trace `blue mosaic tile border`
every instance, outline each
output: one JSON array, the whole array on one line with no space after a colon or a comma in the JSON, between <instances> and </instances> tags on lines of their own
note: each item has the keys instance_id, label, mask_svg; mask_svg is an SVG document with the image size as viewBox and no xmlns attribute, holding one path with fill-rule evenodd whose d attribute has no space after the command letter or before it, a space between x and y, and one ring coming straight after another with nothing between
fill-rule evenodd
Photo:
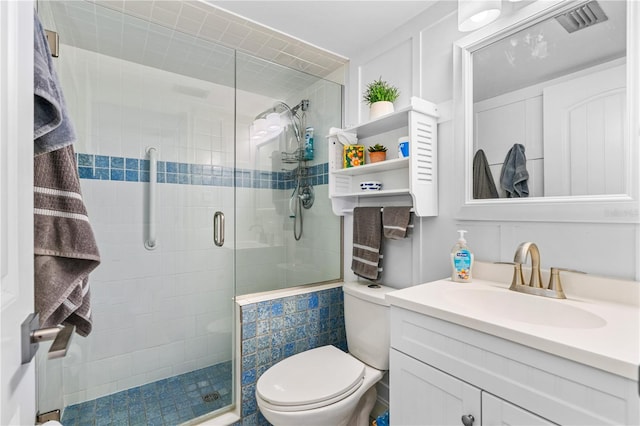
<instances>
[{"instance_id":1,"label":"blue mosaic tile border","mask_svg":"<svg viewBox=\"0 0 640 426\"><path fill-rule=\"evenodd\" d=\"M103 425L137 426L142 425L172 426L193 419L231 404L232 394L232 362L228 361L198 370L154 382L81 403L69 406L64 409L61 422L64 426ZM205 401L204 396L215 392L220 396L216 399L209 398Z\"/></svg>"},{"instance_id":2,"label":"blue mosaic tile border","mask_svg":"<svg viewBox=\"0 0 640 426\"><path fill-rule=\"evenodd\" d=\"M240 381L242 390L241 413L243 425L270 425L258 410L255 397L256 383L259 377L272 365L285 358L303 351L330 344L347 351L346 335L344 323L344 300L342 287L270 300L242 306L241 311L242 360Z\"/></svg>"},{"instance_id":3,"label":"blue mosaic tile border","mask_svg":"<svg viewBox=\"0 0 640 426\"><path fill-rule=\"evenodd\" d=\"M292 189L295 184L295 175L292 171L281 172L247 169L236 169L229 167L161 161L157 162L157 183L233 187L234 183L238 187L262 189ZM77 153L78 172L81 179L89 179L134 182L150 182L149 161L144 159ZM307 178L312 185L319 185L328 184L328 162L309 166Z\"/></svg>"}]
</instances>

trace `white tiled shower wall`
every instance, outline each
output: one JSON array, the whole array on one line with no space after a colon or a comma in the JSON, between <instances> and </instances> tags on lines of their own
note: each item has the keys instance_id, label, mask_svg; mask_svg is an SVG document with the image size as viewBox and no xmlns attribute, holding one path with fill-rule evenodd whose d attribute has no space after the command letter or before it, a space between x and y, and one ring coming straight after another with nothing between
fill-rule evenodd
<instances>
[{"instance_id":1,"label":"white tiled shower wall","mask_svg":"<svg viewBox=\"0 0 640 426\"><path fill-rule=\"evenodd\" d=\"M217 248L212 243L212 218L215 211L234 211L234 191L233 187L166 184L159 184L157 214L158 248L150 252L143 247L147 184L139 182L81 179L83 193L102 256L102 264L91 276L94 330L89 338L75 338L69 355L60 363L48 364L41 388L62 381L62 401L50 401L53 409L230 359L232 355L233 240L253 248L258 241L250 225L259 222L273 237L267 246L238 251L237 284L249 293L328 279L326 271L335 271L331 278L339 278L339 220L330 214L325 184L316 187L316 205L305 213L305 239L294 244L289 217L278 215L288 203L288 191L237 188L237 220L229 213L226 230L237 230L227 236L227 247ZM79 138L74 148L80 153L144 159L147 146L157 147L161 161L232 167L234 163L234 90L229 88L63 45L58 71ZM315 105L337 101L321 83L304 94ZM255 148L239 145L240 167L250 168L256 163ZM248 128L255 112L238 116L238 141L248 141ZM241 97L260 112L274 100L244 92ZM340 123L339 97L336 104L335 121L317 128L319 136ZM185 96L179 87L197 88L203 97ZM324 137L316 136L318 159L322 157ZM308 124L333 119L309 114ZM41 403L41 412L50 408Z\"/></svg>"}]
</instances>

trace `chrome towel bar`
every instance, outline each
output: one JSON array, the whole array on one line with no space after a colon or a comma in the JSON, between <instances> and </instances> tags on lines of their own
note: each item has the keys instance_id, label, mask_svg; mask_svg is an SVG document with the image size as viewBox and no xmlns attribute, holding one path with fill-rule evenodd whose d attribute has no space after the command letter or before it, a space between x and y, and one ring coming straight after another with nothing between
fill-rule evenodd
<instances>
[{"instance_id":1,"label":"chrome towel bar","mask_svg":"<svg viewBox=\"0 0 640 426\"><path fill-rule=\"evenodd\" d=\"M147 250L155 250L157 246L156 235L156 202L157 180L157 149L153 147L149 147L147 150L149 161L149 174L148 197L148 222L147 237L144 245Z\"/></svg>"}]
</instances>

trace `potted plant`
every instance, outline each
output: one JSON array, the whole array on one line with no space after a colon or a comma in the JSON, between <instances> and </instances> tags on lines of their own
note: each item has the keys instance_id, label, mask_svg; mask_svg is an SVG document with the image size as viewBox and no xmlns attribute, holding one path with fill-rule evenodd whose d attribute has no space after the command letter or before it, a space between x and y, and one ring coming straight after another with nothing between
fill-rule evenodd
<instances>
[{"instance_id":1,"label":"potted plant","mask_svg":"<svg viewBox=\"0 0 640 426\"><path fill-rule=\"evenodd\" d=\"M386 154L387 148L384 146L379 144L375 144L375 145L369 147L368 149L369 153L370 161L372 163L383 161L386 159Z\"/></svg>"},{"instance_id":2,"label":"potted plant","mask_svg":"<svg viewBox=\"0 0 640 426\"><path fill-rule=\"evenodd\" d=\"M370 119L374 119L380 116L393 112L394 108L393 102L397 99L400 93L398 88L389 84L387 81L383 81L381 77L367 85L366 90L363 95L363 99L370 107Z\"/></svg>"}]
</instances>

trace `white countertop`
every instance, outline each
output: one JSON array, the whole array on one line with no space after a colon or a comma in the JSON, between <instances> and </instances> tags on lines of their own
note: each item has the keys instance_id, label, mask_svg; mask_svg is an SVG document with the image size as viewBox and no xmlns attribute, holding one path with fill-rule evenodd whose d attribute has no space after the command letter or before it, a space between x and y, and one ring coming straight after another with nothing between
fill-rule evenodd
<instances>
[{"instance_id":1,"label":"white countertop","mask_svg":"<svg viewBox=\"0 0 640 426\"><path fill-rule=\"evenodd\" d=\"M473 283L456 283L448 279L423 284L387 293L386 298L392 305L444 320L518 343L634 380L638 380L640 360L640 309L636 303L621 303L591 299L568 294L566 299L560 300L510 291L504 280L498 282L474 278ZM598 319L588 328L570 325L556 326L545 325L545 311L538 312L536 317L526 321L514 319L503 314L495 314L486 302L493 294L499 300L500 293L509 292L508 298L513 297L521 298L516 302L527 303L532 297L531 303L542 310L547 307L562 314L562 309L586 311ZM455 297L466 289L476 291L481 288L485 301L468 298L462 303ZM614 289L603 286L608 292Z\"/></svg>"}]
</instances>

